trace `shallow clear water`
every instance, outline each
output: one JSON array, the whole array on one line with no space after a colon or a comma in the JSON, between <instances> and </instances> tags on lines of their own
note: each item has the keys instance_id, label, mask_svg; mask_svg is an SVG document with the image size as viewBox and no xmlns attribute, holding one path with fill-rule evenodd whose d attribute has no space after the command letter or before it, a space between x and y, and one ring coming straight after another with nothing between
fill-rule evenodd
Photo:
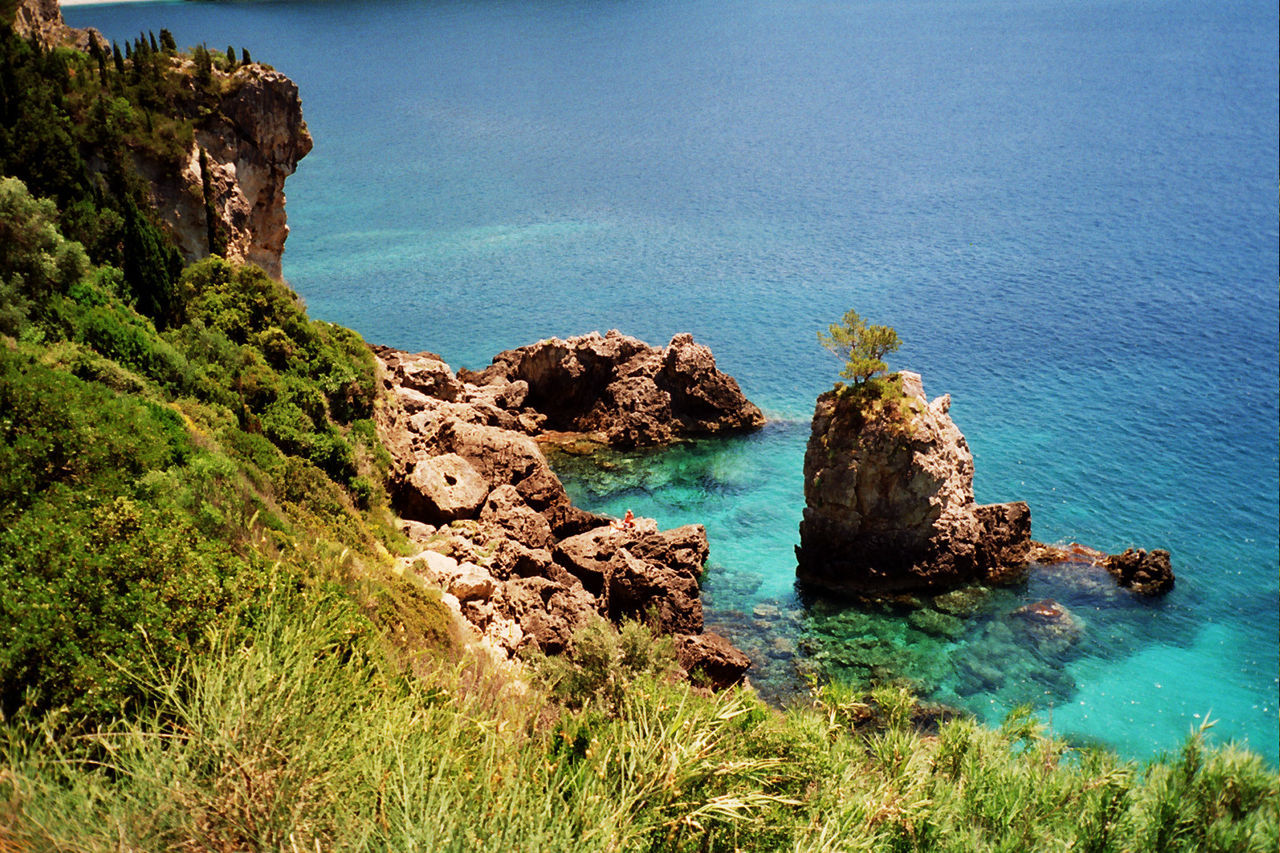
<instances>
[{"instance_id":1,"label":"shallow clear water","mask_svg":"<svg viewBox=\"0 0 1280 853\"><path fill-rule=\"evenodd\" d=\"M1057 732L1143 757L1174 746L1210 712L1220 739L1238 738L1277 761L1278 507L1277 4L1125 1L736 2L405 2L166 3L68 8L66 18L118 38L167 26L182 44L241 45L297 80L317 146L290 181L286 275L318 317L352 326L372 341L439 352L456 366L482 366L494 352L545 337L616 327L657 344L690 330L774 420L760 435L657 453L560 464L572 494L589 507L707 525L713 548L706 580L708 620L754 652L761 688L784 697L812 670L847 678L907 678L925 693L997 719L1014 703L1033 701ZM892 365L921 371L929 394L952 393L952 413L975 451L979 500L1028 499L1038 540L1171 548L1179 586L1163 602L1141 602L1060 573L1037 572L1024 588L986 595L954 612L862 610L796 595L793 551L802 504L801 462L813 400L839 367L818 347L814 333L849 308L897 328L906 344ZM1084 625L1072 646L1028 641L1011 610L1048 596L1065 603Z\"/></svg>"}]
</instances>

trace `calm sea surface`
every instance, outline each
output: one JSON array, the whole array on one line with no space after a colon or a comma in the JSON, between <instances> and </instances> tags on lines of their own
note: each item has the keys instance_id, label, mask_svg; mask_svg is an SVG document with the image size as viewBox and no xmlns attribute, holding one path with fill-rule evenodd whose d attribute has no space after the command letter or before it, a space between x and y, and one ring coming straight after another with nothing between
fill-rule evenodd
<instances>
[{"instance_id":1,"label":"calm sea surface","mask_svg":"<svg viewBox=\"0 0 1280 853\"><path fill-rule=\"evenodd\" d=\"M316 147L289 182L287 276L317 317L355 327L370 341L439 352L455 366L481 367L495 352L545 337L616 328L658 344L690 330L773 419L760 435L655 453L559 463L572 494L593 509L653 515L665 526L703 521L713 544L706 584L709 621L753 653L757 686L782 701L802 687L804 675L909 681L923 694L998 720L1017 703L1032 702L1057 734L1143 758L1174 747L1210 714L1218 740L1240 739L1277 762L1278 451L1277 6L1275 2L923 0L919 2L384 0L377 2L154 3L71 8L65 17L121 40L166 26L182 45L242 46L298 81ZM814 335L849 308L897 328L905 344L891 365L921 371L929 394L952 393L952 413L975 452L979 501L1027 499L1038 540L1170 548L1179 584L1163 601L1138 602L1087 575L1038 571L1023 588L950 599L920 610L861 609L797 594L792 550L803 505L801 463L813 400L838 371ZM1078 643L1028 642L1008 613L1045 596L1062 601L1084 625Z\"/></svg>"}]
</instances>

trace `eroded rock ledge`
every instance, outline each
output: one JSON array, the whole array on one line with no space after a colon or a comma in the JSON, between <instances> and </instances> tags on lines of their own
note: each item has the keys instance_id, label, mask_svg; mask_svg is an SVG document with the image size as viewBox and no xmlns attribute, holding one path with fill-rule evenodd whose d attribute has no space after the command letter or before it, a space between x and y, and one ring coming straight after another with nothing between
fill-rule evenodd
<instances>
[{"instance_id":1,"label":"eroded rock ledge","mask_svg":"<svg viewBox=\"0 0 1280 853\"><path fill-rule=\"evenodd\" d=\"M850 389L828 391L818 398L804 465L806 506L800 528L797 572L801 580L815 587L838 592L874 595L910 591L936 591L971 583L1007 583L1022 578L1032 562L1051 562L1055 550L1031 541L1031 511L1024 501L977 506L973 492L974 461L965 439L949 416L950 395L927 401L919 374L904 372L899 375L904 398L900 404L865 400ZM1131 552L1111 557L1091 551L1121 585L1143 594L1166 592L1174 584L1167 551Z\"/></svg>"},{"instance_id":2,"label":"eroded rock ledge","mask_svg":"<svg viewBox=\"0 0 1280 853\"><path fill-rule=\"evenodd\" d=\"M512 352L537 353L544 372L490 370L457 376L437 355L374 347L388 395L378 414L379 430L393 460L390 484L395 505L423 552L402 561L404 572L442 584L449 602L495 647L508 655L530 645L554 654L571 648L573 633L597 615L616 621L625 617L650 618L659 630L675 636L682 664L723 686L740 679L750 661L723 638L704 633L699 580L707 554L706 533L700 524L663 531L650 519L638 519L626 529L606 517L575 508L534 440L553 417L534 404L556 399L547 375L570 375L581 368L555 366L549 353L559 352L579 365L572 341L586 341L585 351L614 351L625 362L646 354L632 347L632 339L613 333L539 344ZM638 435L658 436L629 410L594 404L577 394L574 403L590 411L597 431L625 442ZM659 366L691 352L702 363L704 349L681 337L660 352ZM568 406L555 410L558 425Z\"/></svg>"},{"instance_id":3,"label":"eroded rock ledge","mask_svg":"<svg viewBox=\"0 0 1280 853\"><path fill-rule=\"evenodd\" d=\"M554 338L498 354L483 371L460 371L461 379L476 386L505 388L520 382L525 405L546 418L540 429L589 433L605 443L622 448L663 444L682 438L755 430L764 425L763 413L743 395L735 379L717 370L711 351L687 334L676 335L665 348L656 348L614 330L604 335L593 333L564 340Z\"/></svg>"}]
</instances>

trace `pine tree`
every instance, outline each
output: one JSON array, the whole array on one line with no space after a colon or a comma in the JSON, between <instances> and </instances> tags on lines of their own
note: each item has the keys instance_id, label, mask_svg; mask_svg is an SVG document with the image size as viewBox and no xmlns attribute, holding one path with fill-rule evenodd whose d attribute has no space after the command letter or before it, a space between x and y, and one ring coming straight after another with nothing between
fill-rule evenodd
<instances>
[{"instance_id":1,"label":"pine tree","mask_svg":"<svg viewBox=\"0 0 1280 853\"><path fill-rule=\"evenodd\" d=\"M818 332L819 342L832 353L847 360L840 376L853 380L860 387L873 377L887 370L883 357L899 349L900 341L895 330L886 326L868 326L854 309L844 314L840 322L831 324L827 333Z\"/></svg>"}]
</instances>

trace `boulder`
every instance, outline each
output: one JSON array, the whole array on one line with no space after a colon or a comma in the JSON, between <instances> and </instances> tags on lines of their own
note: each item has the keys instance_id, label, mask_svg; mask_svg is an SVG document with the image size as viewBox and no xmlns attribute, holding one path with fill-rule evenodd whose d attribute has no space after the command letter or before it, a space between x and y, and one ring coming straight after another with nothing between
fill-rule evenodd
<instances>
[{"instance_id":1,"label":"boulder","mask_svg":"<svg viewBox=\"0 0 1280 853\"><path fill-rule=\"evenodd\" d=\"M464 457L454 453L446 453L419 460L400 489L401 512L408 517L433 524L438 524L474 516L485 502L491 486Z\"/></svg>"},{"instance_id":2,"label":"boulder","mask_svg":"<svg viewBox=\"0 0 1280 853\"><path fill-rule=\"evenodd\" d=\"M1128 548L1121 554L1105 557L1100 564L1114 577L1119 585L1144 595L1156 595L1166 593L1174 588L1175 578L1172 571L1170 552L1162 549L1147 550Z\"/></svg>"},{"instance_id":3,"label":"boulder","mask_svg":"<svg viewBox=\"0 0 1280 853\"><path fill-rule=\"evenodd\" d=\"M689 573L676 570L658 562L639 558L625 548L619 548L613 555L606 568L604 603L610 619L617 622L625 618L647 621L660 633L697 633L703 629L703 609L696 577Z\"/></svg>"},{"instance_id":4,"label":"boulder","mask_svg":"<svg viewBox=\"0 0 1280 853\"><path fill-rule=\"evenodd\" d=\"M691 525L667 531L659 531L650 519L636 519L636 528L625 530L610 526L598 528L564 539L556 544L555 559L581 581L585 589L599 597L607 614L614 619L655 617L658 629L665 633L689 633L701 630L703 616L698 582L708 551L705 531L701 525Z\"/></svg>"},{"instance_id":5,"label":"boulder","mask_svg":"<svg viewBox=\"0 0 1280 853\"><path fill-rule=\"evenodd\" d=\"M586 589L597 595L604 594L605 580L609 573L609 564L617 550L624 545L627 539L622 531L606 525L573 536L567 537L556 543L553 553L555 560L580 579Z\"/></svg>"},{"instance_id":6,"label":"boulder","mask_svg":"<svg viewBox=\"0 0 1280 853\"><path fill-rule=\"evenodd\" d=\"M532 549L547 549L554 543L551 527L546 518L525 503L516 487L509 484L503 484L492 490L487 497L480 515L480 520L494 525L506 531L517 542Z\"/></svg>"},{"instance_id":7,"label":"boulder","mask_svg":"<svg viewBox=\"0 0 1280 853\"><path fill-rule=\"evenodd\" d=\"M799 577L809 585L841 592L884 594L912 590L940 590L972 582L1006 580L1024 567L1030 542L1030 511L1024 503L977 506L973 496L973 458L964 438L949 415L949 395L927 402L919 375L904 372L896 377L904 394L898 402L860 394L857 388L838 388L819 396L804 464L806 506L800 528L801 543L797 550Z\"/></svg>"},{"instance_id":8,"label":"boulder","mask_svg":"<svg viewBox=\"0 0 1280 853\"><path fill-rule=\"evenodd\" d=\"M638 536L628 547L633 554L648 561L666 566L695 578L700 577L709 553L709 547L705 529L702 525L686 525L669 530L653 532Z\"/></svg>"},{"instance_id":9,"label":"boulder","mask_svg":"<svg viewBox=\"0 0 1280 853\"><path fill-rule=\"evenodd\" d=\"M579 586L568 585L545 578L515 578L504 584L496 603L498 611L521 626L523 638L547 654L557 654L571 648L573 634L598 613L595 600Z\"/></svg>"},{"instance_id":10,"label":"boulder","mask_svg":"<svg viewBox=\"0 0 1280 853\"><path fill-rule=\"evenodd\" d=\"M676 652L681 666L690 674L700 673L710 682L710 686L721 689L740 682L750 665L750 659L725 638L713 633L676 636Z\"/></svg>"},{"instance_id":11,"label":"boulder","mask_svg":"<svg viewBox=\"0 0 1280 853\"><path fill-rule=\"evenodd\" d=\"M496 587L494 579L488 572L471 563L464 563L459 565L456 571L444 579L444 586L447 592L453 595L461 602L466 602L474 600L487 600L493 595Z\"/></svg>"}]
</instances>

